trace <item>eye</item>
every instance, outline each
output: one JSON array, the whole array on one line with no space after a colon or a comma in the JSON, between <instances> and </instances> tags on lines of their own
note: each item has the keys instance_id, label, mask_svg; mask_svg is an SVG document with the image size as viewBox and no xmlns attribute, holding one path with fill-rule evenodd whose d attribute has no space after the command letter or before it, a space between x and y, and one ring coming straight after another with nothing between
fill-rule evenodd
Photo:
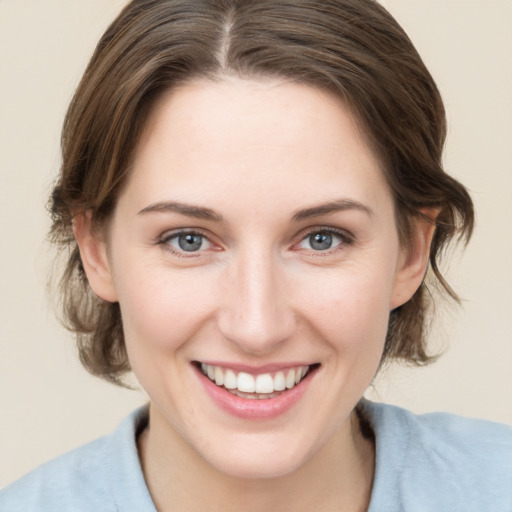
<instances>
[{"instance_id":1,"label":"eye","mask_svg":"<svg viewBox=\"0 0 512 512\"><path fill-rule=\"evenodd\" d=\"M340 245L345 242L349 242L348 237L331 230L319 230L310 233L304 238L303 238L299 244L299 248L316 251L326 251L337 248Z\"/></svg>"},{"instance_id":2,"label":"eye","mask_svg":"<svg viewBox=\"0 0 512 512\"><path fill-rule=\"evenodd\" d=\"M211 242L202 234L194 232L180 232L168 236L161 242L169 246L174 250L178 252L186 252L191 253L205 250L211 247Z\"/></svg>"}]
</instances>

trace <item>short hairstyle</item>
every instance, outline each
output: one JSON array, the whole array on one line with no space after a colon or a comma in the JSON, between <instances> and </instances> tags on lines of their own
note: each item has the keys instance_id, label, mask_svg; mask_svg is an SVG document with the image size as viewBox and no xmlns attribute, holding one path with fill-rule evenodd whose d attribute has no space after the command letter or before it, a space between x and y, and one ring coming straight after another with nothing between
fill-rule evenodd
<instances>
[{"instance_id":1,"label":"short hairstyle","mask_svg":"<svg viewBox=\"0 0 512 512\"><path fill-rule=\"evenodd\" d=\"M67 262L59 284L63 324L76 334L81 362L90 373L120 384L130 367L125 347L119 303L108 303L95 296L89 287L72 229L74 215L90 210L94 227L99 229L110 216L127 177L141 132L157 100L166 92L194 78L218 79L229 74L244 77L283 77L330 92L348 105L364 130L369 144L380 158L394 199L396 221L401 244L406 247L411 238L412 222L424 207L439 209L430 254L430 283L458 299L439 271L438 260L451 239L469 239L474 223L473 203L464 187L444 172L441 161L446 132L446 120L441 96L432 78L405 32L383 7L372 0L135 0L125 7L100 40L69 107L62 131L62 168L49 203L53 221L49 238L63 249ZM431 360L425 338L425 319L431 294L424 284L407 303L391 312L383 360L399 359L422 366Z\"/></svg>"}]
</instances>

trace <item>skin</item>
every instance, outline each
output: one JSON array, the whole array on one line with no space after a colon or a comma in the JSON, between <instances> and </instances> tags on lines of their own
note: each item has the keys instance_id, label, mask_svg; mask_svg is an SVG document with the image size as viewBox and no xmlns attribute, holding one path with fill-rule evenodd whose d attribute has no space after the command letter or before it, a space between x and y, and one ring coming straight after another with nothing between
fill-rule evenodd
<instances>
[{"instance_id":1,"label":"skin","mask_svg":"<svg viewBox=\"0 0 512 512\"><path fill-rule=\"evenodd\" d=\"M393 199L379 163L348 107L331 95L304 85L278 80L254 80L226 77L217 81L195 80L165 95L155 108L136 151L132 175L120 196L115 211L101 238L90 230L90 212L75 218L75 232L88 278L95 293L107 301L120 301L128 355L134 372L150 398L150 425L139 440L140 456L150 492L159 510L365 510L369 503L375 463L374 446L362 437L353 410L376 373L382 353L390 311L410 299L424 276L433 226L418 220L409 252L399 246ZM300 401L276 419L252 421L235 417L218 408L201 386L192 361L220 361L253 365L302 361L321 364ZM180 250L176 230L185 229L203 235L201 248L193 253ZM154 206L172 202L210 209L218 219L199 218L188 212ZM311 233L331 233L332 247L319 251L311 245ZM330 211L310 210L328 204Z\"/></svg>"}]
</instances>

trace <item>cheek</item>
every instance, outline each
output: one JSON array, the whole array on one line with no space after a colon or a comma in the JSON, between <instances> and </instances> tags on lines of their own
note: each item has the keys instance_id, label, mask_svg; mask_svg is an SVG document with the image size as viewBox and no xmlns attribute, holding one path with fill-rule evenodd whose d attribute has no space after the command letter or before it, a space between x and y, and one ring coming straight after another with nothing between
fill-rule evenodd
<instances>
[{"instance_id":1,"label":"cheek","mask_svg":"<svg viewBox=\"0 0 512 512\"><path fill-rule=\"evenodd\" d=\"M207 303L208 290L200 280L192 280L182 273L173 273L172 278L161 269L142 272L137 276L124 273L120 289L119 298L126 348L131 367L138 380L153 401L160 403L172 403L176 407L175 396L168 390L181 389L181 383L185 381L189 365L177 363L188 360L186 356L190 341L199 336L199 332L208 321L211 310Z\"/></svg>"},{"instance_id":2,"label":"cheek","mask_svg":"<svg viewBox=\"0 0 512 512\"><path fill-rule=\"evenodd\" d=\"M307 305L304 309L304 314L308 320L329 344L333 345L337 352L346 352L347 356L357 357L358 353L369 355L371 351L379 358L384 345L389 317L389 308L392 286L391 280L382 276L390 275L385 272L366 272L362 269L352 272L342 272L328 279L304 284L304 288L309 290Z\"/></svg>"},{"instance_id":3,"label":"cheek","mask_svg":"<svg viewBox=\"0 0 512 512\"><path fill-rule=\"evenodd\" d=\"M185 272L171 272L167 269L149 266L136 271L128 269L120 273L122 279L116 282L126 342L129 351L134 345L143 346L145 350L176 350L185 340L193 335L201 321L208 316L207 306L209 293L206 284L208 280L197 278L191 279Z\"/></svg>"}]
</instances>

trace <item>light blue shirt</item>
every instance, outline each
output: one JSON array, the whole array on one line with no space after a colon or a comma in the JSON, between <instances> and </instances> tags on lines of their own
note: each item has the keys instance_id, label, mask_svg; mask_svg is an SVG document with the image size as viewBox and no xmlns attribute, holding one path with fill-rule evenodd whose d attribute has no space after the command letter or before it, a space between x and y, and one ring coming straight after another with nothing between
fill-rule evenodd
<instances>
[{"instance_id":1,"label":"light blue shirt","mask_svg":"<svg viewBox=\"0 0 512 512\"><path fill-rule=\"evenodd\" d=\"M479 420L470 420L443 413L436 413L417 416L403 409L388 405L363 402L363 408L376 436L376 470L369 512L512 512L512 427ZM137 453L136 435L147 421L147 408L142 408L129 415L113 434L99 439L45 464L0 492L0 512L157 512L146 486Z\"/></svg>"}]
</instances>

